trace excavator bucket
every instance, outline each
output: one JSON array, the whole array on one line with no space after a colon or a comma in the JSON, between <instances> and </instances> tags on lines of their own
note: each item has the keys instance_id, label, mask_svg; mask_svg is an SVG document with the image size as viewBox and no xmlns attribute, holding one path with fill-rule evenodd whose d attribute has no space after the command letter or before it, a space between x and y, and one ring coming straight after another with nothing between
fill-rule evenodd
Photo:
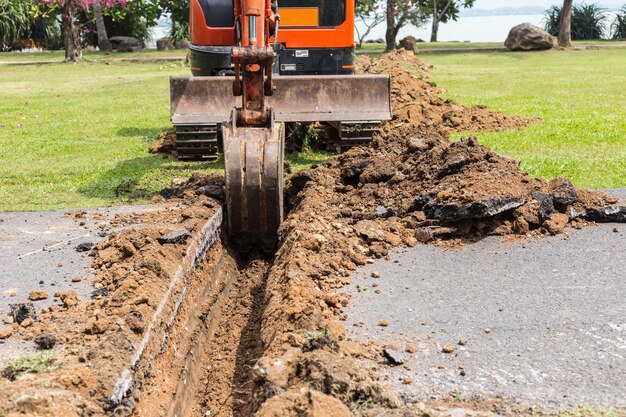
<instances>
[{"instance_id":1,"label":"excavator bucket","mask_svg":"<svg viewBox=\"0 0 626 417\"><path fill-rule=\"evenodd\" d=\"M273 110L276 122L336 122L386 120L391 119L390 84L390 75L325 75L316 76L305 75L301 76L277 76L273 78L274 92L272 96L266 97L266 106ZM178 126L204 126L229 121L232 108L241 105L241 97L233 97L233 77L170 77L171 101L171 121Z\"/></svg>"},{"instance_id":2,"label":"excavator bucket","mask_svg":"<svg viewBox=\"0 0 626 417\"><path fill-rule=\"evenodd\" d=\"M283 219L283 174L285 129L283 122L271 122L269 128L257 127L238 127L234 113L230 121L222 125L222 133L224 140L225 173L228 234L232 244L240 251L247 251L254 247L264 248L270 252L274 251L277 238L276 232Z\"/></svg>"}]
</instances>

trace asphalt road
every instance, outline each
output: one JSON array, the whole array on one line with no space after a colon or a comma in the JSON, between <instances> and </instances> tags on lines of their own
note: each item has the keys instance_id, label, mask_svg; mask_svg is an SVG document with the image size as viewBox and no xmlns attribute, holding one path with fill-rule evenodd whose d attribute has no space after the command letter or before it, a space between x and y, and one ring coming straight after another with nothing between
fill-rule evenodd
<instances>
[{"instance_id":1,"label":"asphalt road","mask_svg":"<svg viewBox=\"0 0 626 417\"><path fill-rule=\"evenodd\" d=\"M50 298L33 302L38 312L42 307L53 304L52 294L56 291L76 290L79 299L88 298L93 289L91 279L93 272L90 266L91 260L87 252L77 252L75 248L79 244L85 242L97 243L105 239L110 231L120 231L120 227L112 228L108 227L109 220L118 214L153 210L154 206L126 206L110 208L85 209L86 215L81 220L73 220L66 213L77 210L62 210L39 212L20 212L0 213L0 328L5 325L1 319L10 312L10 305L28 301L28 292L34 290L48 290ZM33 350L33 344L11 339L0 341L0 363L19 354ZM72 282L73 276L82 276L81 282ZM95 212L101 215L94 218ZM108 232L102 233L103 229Z\"/></svg>"},{"instance_id":2,"label":"asphalt road","mask_svg":"<svg viewBox=\"0 0 626 417\"><path fill-rule=\"evenodd\" d=\"M66 213L76 210L63 210L39 212L20 212L0 213L0 313L4 313L8 303L27 301L28 291L40 289L48 290L51 296L56 290L66 291L70 289L76 290L79 298L87 296L92 287L89 280L90 268L90 258L87 252L77 252L75 248L79 244L85 242L97 243L105 239L108 232L103 233L99 226L108 224L108 219L117 214L146 210L145 206L139 207L120 207L82 210L87 213L81 220L73 220ZM83 276L83 281L75 283L70 278L78 275ZM38 307L51 303L51 299L37 303ZM16 290L16 295L10 296L4 293L8 290ZM103 217L93 218L94 213L98 213Z\"/></svg>"},{"instance_id":3,"label":"asphalt road","mask_svg":"<svg viewBox=\"0 0 626 417\"><path fill-rule=\"evenodd\" d=\"M403 352L406 366L380 366L379 371L407 400L422 400L479 395L490 397L501 396L513 402L544 407L549 409L582 406L607 407L626 407L626 224L604 224L582 230L571 230L565 235L507 243L495 236L453 251L428 244L393 252L391 261L378 261L359 270L348 290L352 297L347 310L348 337L354 340L373 341L404 350L409 345L417 350L413 353ZM451 353L442 353L442 346L450 343L457 349ZM612 194L626 198L626 190L612 190ZM377 279L370 276L372 271L380 271L381 277ZM414 381L407 385L401 381L408 376ZM382 318L390 323L385 327L378 325ZM465 346L458 345L459 339L468 339ZM368 290L357 292L357 285Z\"/></svg>"}]
</instances>

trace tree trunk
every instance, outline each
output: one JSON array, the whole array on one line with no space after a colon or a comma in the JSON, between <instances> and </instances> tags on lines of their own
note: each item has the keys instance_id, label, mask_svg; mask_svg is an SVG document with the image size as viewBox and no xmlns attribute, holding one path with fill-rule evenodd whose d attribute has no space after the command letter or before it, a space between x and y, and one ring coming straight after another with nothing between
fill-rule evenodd
<instances>
[{"instance_id":1,"label":"tree trunk","mask_svg":"<svg viewBox=\"0 0 626 417\"><path fill-rule=\"evenodd\" d=\"M439 22L437 13L436 11L433 15L433 19L432 26L430 42L437 42L438 32Z\"/></svg>"},{"instance_id":2,"label":"tree trunk","mask_svg":"<svg viewBox=\"0 0 626 417\"><path fill-rule=\"evenodd\" d=\"M387 0L386 15L386 31L385 36L386 46L386 50L389 51L396 49L396 36L397 32L395 30L395 12L396 14L395 1L397 0Z\"/></svg>"},{"instance_id":3,"label":"tree trunk","mask_svg":"<svg viewBox=\"0 0 626 417\"><path fill-rule=\"evenodd\" d=\"M108 38L104 21L102 13L101 6L100 2L98 0L93 3L93 11L95 16L97 33L98 37L98 46L101 51L108 52L112 52L112 46Z\"/></svg>"},{"instance_id":4,"label":"tree trunk","mask_svg":"<svg viewBox=\"0 0 626 417\"><path fill-rule=\"evenodd\" d=\"M78 24L74 16L75 14L75 6L72 0L68 0L64 6L62 19L62 33L65 50L65 58L66 62L72 62L77 63L82 61L82 52L80 42L80 36Z\"/></svg>"},{"instance_id":5,"label":"tree trunk","mask_svg":"<svg viewBox=\"0 0 626 417\"><path fill-rule=\"evenodd\" d=\"M571 22L572 4L572 0L564 0L562 9L561 18L558 37L558 42L560 47L566 47L571 45Z\"/></svg>"}]
</instances>

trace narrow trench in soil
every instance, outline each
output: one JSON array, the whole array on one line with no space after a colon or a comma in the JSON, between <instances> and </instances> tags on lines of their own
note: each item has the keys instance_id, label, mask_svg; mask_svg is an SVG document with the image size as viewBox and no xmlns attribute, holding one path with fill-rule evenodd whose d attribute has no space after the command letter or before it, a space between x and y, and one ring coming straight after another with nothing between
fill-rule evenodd
<instances>
[{"instance_id":1,"label":"narrow trench in soil","mask_svg":"<svg viewBox=\"0 0 626 417\"><path fill-rule=\"evenodd\" d=\"M204 376L195 395L200 408L193 413L194 415L227 416L250 416L253 412L252 406L253 386L252 374L253 366L263 353L263 348L260 336L265 294L266 278L270 265L267 261L257 258L238 263L239 275L225 304L223 311L218 320L216 331L212 338L201 342L206 359Z\"/></svg>"},{"instance_id":2,"label":"narrow trench in soil","mask_svg":"<svg viewBox=\"0 0 626 417\"><path fill-rule=\"evenodd\" d=\"M143 388L143 395L133 413L134 416L166 415L180 417L203 416L249 416L253 414L253 386L252 373L254 365L264 352L260 336L265 299L266 277L271 264L261 256L250 255L245 261L222 243L215 246L195 273L193 278L198 286L188 289L191 302L183 308L177 324L170 334L171 353L162 355L151 364L152 371L150 379Z\"/></svg>"}]
</instances>

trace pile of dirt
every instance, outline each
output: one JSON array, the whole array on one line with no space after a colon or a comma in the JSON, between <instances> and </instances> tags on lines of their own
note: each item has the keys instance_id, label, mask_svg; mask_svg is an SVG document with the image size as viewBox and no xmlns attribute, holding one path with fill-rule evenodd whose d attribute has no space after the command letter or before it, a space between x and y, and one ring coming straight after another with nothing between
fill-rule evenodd
<instances>
[{"instance_id":1,"label":"pile of dirt","mask_svg":"<svg viewBox=\"0 0 626 417\"><path fill-rule=\"evenodd\" d=\"M433 67L417 59L412 51L398 50L387 54L380 59L371 59L367 56L361 56L357 62L356 71L360 73L387 74L391 75L391 90L393 119L388 126L390 130L408 124L419 126L419 130L424 134L432 133L447 137L452 133L460 132L497 131L515 128L524 128L538 119L524 119L517 116L507 116L497 112L490 111L483 105L464 107L439 96L446 91L438 88L436 84L428 80L428 74Z\"/></svg>"}]
</instances>

